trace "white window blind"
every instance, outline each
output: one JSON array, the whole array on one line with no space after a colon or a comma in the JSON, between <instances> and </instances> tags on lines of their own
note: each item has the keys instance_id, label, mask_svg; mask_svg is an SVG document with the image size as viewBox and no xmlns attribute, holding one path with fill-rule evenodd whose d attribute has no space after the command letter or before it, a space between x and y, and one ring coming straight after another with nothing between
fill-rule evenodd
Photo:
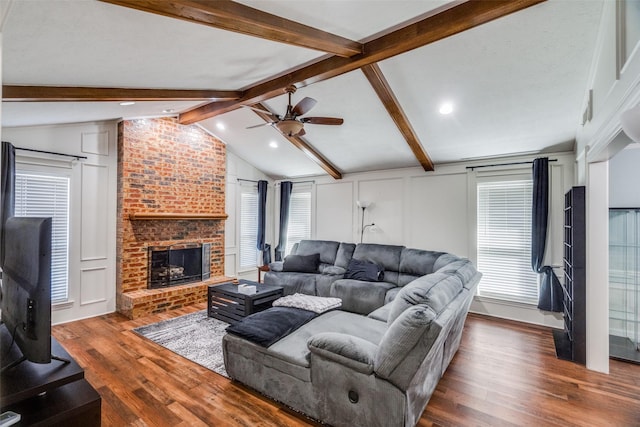
<instances>
[{"instance_id":1,"label":"white window blind","mask_svg":"<svg viewBox=\"0 0 640 427\"><path fill-rule=\"evenodd\" d=\"M530 258L531 236L532 180L514 180L510 181L479 182L477 186L477 262L479 271L483 274L479 287L479 295L505 300L536 304L538 296L537 274L532 271Z\"/></svg>"},{"instance_id":2,"label":"white window blind","mask_svg":"<svg viewBox=\"0 0 640 427\"><path fill-rule=\"evenodd\" d=\"M60 302L68 300L68 269L69 235L69 190L70 182L69 177L31 174L17 171L16 176L15 203L15 215L23 217L52 217L52 241L51 294L52 302Z\"/></svg>"},{"instance_id":3,"label":"white window blind","mask_svg":"<svg viewBox=\"0 0 640 427\"><path fill-rule=\"evenodd\" d=\"M299 242L304 239L311 239L311 191L294 191L291 195L288 226L287 237L287 244L285 254L289 254L294 244Z\"/></svg>"},{"instance_id":4,"label":"white window blind","mask_svg":"<svg viewBox=\"0 0 640 427\"><path fill-rule=\"evenodd\" d=\"M256 188L241 191L240 222L240 268L245 269L257 266L257 247L258 209L258 197Z\"/></svg>"}]
</instances>

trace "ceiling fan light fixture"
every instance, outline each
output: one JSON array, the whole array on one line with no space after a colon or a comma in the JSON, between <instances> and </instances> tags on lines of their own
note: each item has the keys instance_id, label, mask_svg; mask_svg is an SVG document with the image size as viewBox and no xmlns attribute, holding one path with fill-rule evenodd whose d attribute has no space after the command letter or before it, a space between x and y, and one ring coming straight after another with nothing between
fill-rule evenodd
<instances>
[{"instance_id":1,"label":"ceiling fan light fixture","mask_svg":"<svg viewBox=\"0 0 640 427\"><path fill-rule=\"evenodd\" d=\"M303 123L296 120L281 120L273 125L282 133L287 136L295 136L301 131L303 127Z\"/></svg>"}]
</instances>

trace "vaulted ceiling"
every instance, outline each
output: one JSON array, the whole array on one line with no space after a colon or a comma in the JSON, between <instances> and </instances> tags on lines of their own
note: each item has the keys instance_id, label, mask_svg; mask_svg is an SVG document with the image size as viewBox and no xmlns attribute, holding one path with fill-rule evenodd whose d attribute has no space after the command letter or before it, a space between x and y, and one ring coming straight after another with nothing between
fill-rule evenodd
<instances>
[{"instance_id":1,"label":"vaulted ceiling","mask_svg":"<svg viewBox=\"0 0 640 427\"><path fill-rule=\"evenodd\" d=\"M416 166L430 170L442 163L478 158L571 149L580 121L602 8L602 0L407 1L401 0L214 1L198 0L72 0L40 1L2 0L4 19L2 30L3 76L2 126L18 126L175 115L184 123L197 123L226 142L229 149L274 178L289 178L328 173L336 179L346 173ZM288 137L272 126L245 129L274 119L247 106L283 115L287 105L285 88L294 84L293 105L307 96L319 101L305 116L343 117L342 126L304 125L305 135ZM453 104L453 113L444 116L437 111L447 101ZM123 107L119 102L131 100L137 104Z\"/></svg>"}]
</instances>

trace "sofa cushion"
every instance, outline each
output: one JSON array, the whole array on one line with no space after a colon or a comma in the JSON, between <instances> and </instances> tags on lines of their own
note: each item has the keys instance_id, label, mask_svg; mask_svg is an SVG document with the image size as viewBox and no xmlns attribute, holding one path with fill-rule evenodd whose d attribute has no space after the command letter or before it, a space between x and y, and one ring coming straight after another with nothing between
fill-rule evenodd
<instances>
[{"instance_id":1,"label":"sofa cushion","mask_svg":"<svg viewBox=\"0 0 640 427\"><path fill-rule=\"evenodd\" d=\"M335 275L344 275L346 271L346 269L341 267L330 265L324 265L324 267L321 266L321 272L322 274Z\"/></svg>"},{"instance_id":2,"label":"sofa cushion","mask_svg":"<svg viewBox=\"0 0 640 427\"><path fill-rule=\"evenodd\" d=\"M458 259L453 262L445 265L440 268L437 272L440 273L454 274L458 276L463 283L465 288L470 289L475 283L474 276L478 275L478 272L472 263L467 259Z\"/></svg>"},{"instance_id":3,"label":"sofa cushion","mask_svg":"<svg viewBox=\"0 0 640 427\"><path fill-rule=\"evenodd\" d=\"M353 259L373 262L381 266L385 271L385 281L395 284L398 284L398 274L403 246L386 245L378 244L358 244L353 254Z\"/></svg>"},{"instance_id":4,"label":"sofa cushion","mask_svg":"<svg viewBox=\"0 0 640 427\"><path fill-rule=\"evenodd\" d=\"M317 334L325 332L335 332L354 336L378 345L387 328L385 323L359 315L342 311L330 311L315 318L268 348L269 354L286 362L302 366L309 367L309 350L307 344L310 338Z\"/></svg>"},{"instance_id":5,"label":"sofa cushion","mask_svg":"<svg viewBox=\"0 0 640 427\"><path fill-rule=\"evenodd\" d=\"M298 255L307 255L320 254L320 268L319 272L322 272L323 267L335 264L336 256L340 243L335 241L313 240L301 240L298 244L295 254Z\"/></svg>"},{"instance_id":6,"label":"sofa cushion","mask_svg":"<svg viewBox=\"0 0 640 427\"><path fill-rule=\"evenodd\" d=\"M320 275L316 273L283 272L282 272L267 272L264 276L264 283L270 285L283 286L283 295L288 295L296 293L302 293L310 295L316 295L316 280Z\"/></svg>"},{"instance_id":7,"label":"sofa cushion","mask_svg":"<svg viewBox=\"0 0 640 427\"><path fill-rule=\"evenodd\" d=\"M344 279L350 279L366 281L380 281L384 280L384 268L374 262L352 259L349 263L348 267L344 275Z\"/></svg>"},{"instance_id":8,"label":"sofa cushion","mask_svg":"<svg viewBox=\"0 0 640 427\"><path fill-rule=\"evenodd\" d=\"M408 248L403 248L400 261L398 285L403 286L417 278L424 275L433 273L436 260L443 254L443 252L439 252Z\"/></svg>"},{"instance_id":9,"label":"sofa cushion","mask_svg":"<svg viewBox=\"0 0 640 427\"><path fill-rule=\"evenodd\" d=\"M459 294L463 287L459 276L442 273L434 273L432 274L423 276L406 285L400 290L391 304L388 322L390 324L403 313L406 309L419 304L423 304L432 309L435 313L439 313L443 308Z\"/></svg>"},{"instance_id":10,"label":"sofa cushion","mask_svg":"<svg viewBox=\"0 0 640 427\"><path fill-rule=\"evenodd\" d=\"M372 282L348 279L341 279L336 281L331 285L330 296L342 299L342 310L358 313L366 315L383 305L386 293L389 289L395 288L395 284L386 282Z\"/></svg>"},{"instance_id":11,"label":"sofa cushion","mask_svg":"<svg viewBox=\"0 0 640 427\"><path fill-rule=\"evenodd\" d=\"M356 245L352 243L347 243L341 242L336 255L335 266L344 268L345 270L348 266L349 262L352 258Z\"/></svg>"},{"instance_id":12,"label":"sofa cushion","mask_svg":"<svg viewBox=\"0 0 640 427\"><path fill-rule=\"evenodd\" d=\"M283 266L283 271L290 272L317 273L320 260L320 254L316 253L315 254L305 255L289 255L285 258Z\"/></svg>"},{"instance_id":13,"label":"sofa cushion","mask_svg":"<svg viewBox=\"0 0 640 427\"><path fill-rule=\"evenodd\" d=\"M391 304L385 304L385 305L377 309L370 313L367 317L370 318L381 321L386 323L387 322L391 306Z\"/></svg>"}]
</instances>

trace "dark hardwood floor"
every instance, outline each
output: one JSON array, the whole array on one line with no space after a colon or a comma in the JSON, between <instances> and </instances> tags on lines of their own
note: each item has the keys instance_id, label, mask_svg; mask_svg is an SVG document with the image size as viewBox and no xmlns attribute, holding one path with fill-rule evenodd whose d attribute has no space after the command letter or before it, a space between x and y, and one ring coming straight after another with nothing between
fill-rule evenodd
<instances>
[{"instance_id":1,"label":"dark hardwood floor","mask_svg":"<svg viewBox=\"0 0 640 427\"><path fill-rule=\"evenodd\" d=\"M640 426L640 366L611 360L611 375L600 374L573 363L556 359L550 330L542 327L471 315L467 321L460 349L440 382L420 421L421 426ZM135 334L132 328L206 308L204 303L159 315L154 315L132 321L115 314L54 326L53 334L86 371L86 377L102 396L102 426L306 426L314 423L240 385L183 358Z\"/></svg>"}]
</instances>

